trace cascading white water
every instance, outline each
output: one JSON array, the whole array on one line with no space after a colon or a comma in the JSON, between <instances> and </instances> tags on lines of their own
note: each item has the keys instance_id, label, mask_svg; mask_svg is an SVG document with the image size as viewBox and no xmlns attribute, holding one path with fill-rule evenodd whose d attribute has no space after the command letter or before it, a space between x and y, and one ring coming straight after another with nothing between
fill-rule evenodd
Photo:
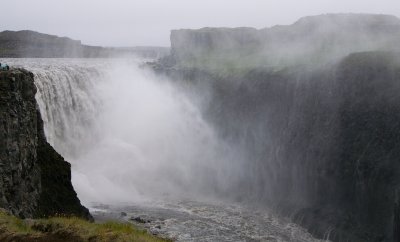
<instances>
[{"instance_id":1,"label":"cascading white water","mask_svg":"<svg viewBox=\"0 0 400 242\"><path fill-rule=\"evenodd\" d=\"M27 68L34 73L37 90L36 98L44 123L44 127L47 140L60 153L68 160L79 155L83 151L85 146L90 144L94 138L89 136L95 134L88 131L93 129L93 126L101 108L102 103L97 88L98 84L105 81L104 76L101 66L105 64L104 61L96 61L64 59L10 59L6 61L14 66Z\"/></svg>"},{"instance_id":2,"label":"cascading white water","mask_svg":"<svg viewBox=\"0 0 400 242\"><path fill-rule=\"evenodd\" d=\"M9 59L5 61L14 66L22 66L35 73L35 82L38 89L36 97L44 122L46 136L48 140L63 157L72 164L73 185L83 203L93 209L91 212L96 216L96 208L92 207L93 203L103 203L111 205L107 211L108 216L113 216L117 210L117 220L122 208L132 217L139 213L150 218L152 222L146 224L151 230L175 238L179 241L250 241L254 240L297 241L305 242L316 241L311 235L297 226L274 216L267 210L256 210L238 206L231 202L220 202L222 197L228 197L240 192L240 182L248 178L243 172L244 163L240 153L220 140L212 128L202 117L199 104L192 101L200 99L195 92L188 94L170 81L161 79L146 71L138 68L138 62L129 60L69 59ZM213 201L208 198L220 198Z\"/></svg>"},{"instance_id":3,"label":"cascading white water","mask_svg":"<svg viewBox=\"0 0 400 242\"><path fill-rule=\"evenodd\" d=\"M177 89L168 80L160 80L151 73L138 68L138 63L124 60L102 61L57 60L40 62L35 59L34 63L23 64L35 73L35 79L38 90L37 98L45 125L46 136L51 144L73 165L73 184L80 198L86 204L93 202L125 202L157 196L204 197L229 186L241 170L233 163L238 161L238 154L218 139L212 128L204 121L198 109L182 91Z\"/></svg>"},{"instance_id":4,"label":"cascading white water","mask_svg":"<svg viewBox=\"0 0 400 242\"><path fill-rule=\"evenodd\" d=\"M227 166L220 163L228 160L222 156L222 151L226 156L228 147L224 146L216 137L213 131L202 118L198 110L185 95L179 92L165 80L158 80L151 74L125 63L118 63L107 71L107 81L101 84L99 91L102 95L103 106L102 113L98 119L98 138L94 147L76 160L76 169L75 180L78 185L77 190L82 194L90 195L96 201L130 201L143 197L160 195L185 196L191 197L209 192L211 187L218 187L224 179L216 180Z\"/></svg>"},{"instance_id":5,"label":"cascading white water","mask_svg":"<svg viewBox=\"0 0 400 242\"><path fill-rule=\"evenodd\" d=\"M92 145L95 133L91 132L97 116L98 117L101 106L101 100L98 94L96 85L102 81L104 75L94 67L61 66L61 67L36 70L35 75L36 85L38 90L37 95L37 99L45 125L46 136L49 142L62 154L68 159L72 159L78 156L83 152L84 148Z\"/></svg>"}]
</instances>

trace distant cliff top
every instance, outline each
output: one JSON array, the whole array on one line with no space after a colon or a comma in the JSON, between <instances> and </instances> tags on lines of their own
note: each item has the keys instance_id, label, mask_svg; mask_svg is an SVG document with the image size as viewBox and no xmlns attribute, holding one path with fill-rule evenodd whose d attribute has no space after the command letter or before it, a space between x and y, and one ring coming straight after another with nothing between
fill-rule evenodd
<instances>
[{"instance_id":1,"label":"distant cliff top","mask_svg":"<svg viewBox=\"0 0 400 242\"><path fill-rule=\"evenodd\" d=\"M313 25L317 24L334 23L340 25L347 25L351 22L351 25L365 25L369 26L374 25L380 26L385 25L400 25L400 19L395 16L391 15L375 14L353 14L350 13L346 14L325 14L312 16L302 17L292 25L309 25L309 24Z\"/></svg>"},{"instance_id":2,"label":"distant cliff top","mask_svg":"<svg viewBox=\"0 0 400 242\"><path fill-rule=\"evenodd\" d=\"M335 61L351 53L356 52L383 50L387 51L400 50L399 44L400 38L400 19L394 16L370 14L326 14L317 16L303 17L291 25L279 25L269 28L260 29L246 28L206 28L195 30L180 29L171 31L171 48L172 58L179 65L204 66L211 68L222 65L226 67L237 68L249 66L283 66L303 64L322 64Z\"/></svg>"},{"instance_id":3,"label":"distant cliff top","mask_svg":"<svg viewBox=\"0 0 400 242\"><path fill-rule=\"evenodd\" d=\"M66 37L60 37L53 35L44 34L28 30L24 30L22 31L6 31L0 32L0 57L79 57L85 55L90 55L89 51L86 52L80 41L71 39Z\"/></svg>"},{"instance_id":4,"label":"distant cliff top","mask_svg":"<svg viewBox=\"0 0 400 242\"><path fill-rule=\"evenodd\" d=\"M0 32L0 41L20 41L33 42L50 43L75 44L80 45L81 41L77 40L73 40L67 37L59 37L55 35L50 35L37 32L29 30L14 31L10 31L6 30L7 31Z\"/></svg>"},{"instance_id":5,"label":"distant cliff top","mask_svg":"<svg viewBox=\"0 0 400 242\"><path fill-rule=\"evenodd\" d=\"M152 58L158 58L167 55L169 52L169 48L161 47L137 47L117 48L83 45L80 40L74 40L67 37L59 37L54 35L50 35L28 30L23 30L21 31L6 31L0 32L0 57L7 58L7 57L14 58L28 57L37 58L63 58L67 57L81 58L104 57L116 57L131 55Z\"/></svg>"}]
</instances>

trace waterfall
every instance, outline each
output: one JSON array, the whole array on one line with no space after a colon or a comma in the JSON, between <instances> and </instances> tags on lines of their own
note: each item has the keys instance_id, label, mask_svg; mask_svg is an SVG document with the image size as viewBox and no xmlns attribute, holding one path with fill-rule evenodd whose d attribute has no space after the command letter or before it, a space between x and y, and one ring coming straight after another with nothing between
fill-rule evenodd
<instances>
[{"instance_id":1,"label":"waterfall","mask_svg":"<svg viewBox=\"0 0 400 242\"><path fill-rule=\"evenodd\" d=\"M37 98L44 123L47 140L72 164L74 186L80 198L86 204L93 202L127 202L157 197L205 197L225 191L227 187L231 187L240 175L240 169L236 164L239 156L233 149L219 140L212 127L204 120L198 107L187 94L166 79L161 79L150 72L139 68L137 62L102 60L59 60L24 61L21 65L34 72L36 85L38 89Z\"/></svg>"},{"instance_id":2,"label":"waterfall","mask_svg":"<svg viewBox=\"0 0 400 242\"><path fill-rule=\"evenodd\" d=\"M45 131L48 141L66 158L73 158L79 156L83 148L88 148L94 138L95 133L91 131L96 119L99 115L101 108L101 100L96 90L98 84L104 81L103 75L98 69L91 67L57 66L56 68L37 70L35 73L36 84L38 91L36 96L45 126Z\"/></svg>"}]
</instances>

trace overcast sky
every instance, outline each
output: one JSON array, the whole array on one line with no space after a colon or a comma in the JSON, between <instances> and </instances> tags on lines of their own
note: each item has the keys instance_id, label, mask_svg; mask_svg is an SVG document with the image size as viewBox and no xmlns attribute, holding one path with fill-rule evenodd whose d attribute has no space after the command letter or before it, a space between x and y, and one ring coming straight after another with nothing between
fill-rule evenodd
<instances>
[{"instance_id":1,"label":"overcast sky","mask_svg":"<svg viewBox=\"0 0 400 242\"><path fill-rule=\"evenodd\" d=\"M400 16L400 0L141 0L9 0L1 2L0 25L0 30L23 30L27 29L62 36L66 36L80 40L86 44L108 46L127 46L146 45L169 46L169 33L171 29L211 27L237 27L246 26L260 28L281 24L291 24L299 18L304 16L328 13L374 13L389 14Z\"/></svg>"}]
</instances>

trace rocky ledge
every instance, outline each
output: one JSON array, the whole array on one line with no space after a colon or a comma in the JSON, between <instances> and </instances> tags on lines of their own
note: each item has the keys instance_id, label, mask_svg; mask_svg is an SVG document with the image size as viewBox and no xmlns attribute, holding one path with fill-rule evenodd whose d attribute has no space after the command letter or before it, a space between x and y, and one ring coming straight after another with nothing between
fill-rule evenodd
<instances>
[{"instance_id":1,"label":"rocky ledge","mask_svg":"<svg viewBox=\"0 0 400 242\"><path fill-rule=\"evenodd\" d=\"M71 166L52 147L46 140L43 127L43 122L35 98L36 91L33 74L23 69L12 69L8 71L0 71L0 198L0 207L21 218L44 217L52 216L57 214L72 215L91 220L91 216L86 208L82 206L71 183Z\"/></svg>"}]
</instances>

